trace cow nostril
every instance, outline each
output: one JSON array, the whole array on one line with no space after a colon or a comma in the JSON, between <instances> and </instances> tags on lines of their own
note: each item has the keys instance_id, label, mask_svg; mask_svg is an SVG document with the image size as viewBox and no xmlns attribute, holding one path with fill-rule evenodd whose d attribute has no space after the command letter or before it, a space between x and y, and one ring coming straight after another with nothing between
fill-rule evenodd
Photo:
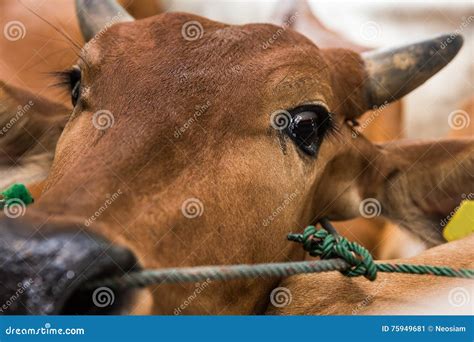
<instances>
[{"instance_id":1,"label":"cow nostril","mask_svg":"<svg viewBox=\"0 0 474 342\"><path fill-rule=\"evenodd\" d=\"M12 303L4 313L9 314L114 314L125 313L133 298L134 290L116 290L105 288L88 289L86 284L103 277L120 276L127 272L139 269L134 255L126 248L112 244L108 241L83 229L77 230L56 225L43 226L40 232L31 233L33 225L22 219L1 219L0 227L0 302L5 302L13 296L17 296L21 284L22 296Z\"/></svg>"},{"instance_id":2,"label":"cow nostril","mask_svg":"<svg viewBox=\"0 0 474 342\"><path fill-rule=\"evenodd\" d=\"M116 246L111 246L105 253L100 256L85 270L77 277L76 281L72 282L69 288L69 294L65 297L63 306L57 309L59 314L76 315L93 315L122 314L127 313L127 308L131 307L136 290L128 289L115 289L105 286L101 286L90 288L87 284L95 280L122 275L127 272L139 269L135 259L131 252L123 248Z\"/></svg>"},{"instance_id":3,"label":"cow nostril","mask_svg":"<svg viewBox=\"0 0 474 342\"><path fill-rule=\"evenodd\" d=\"M104 286L100 286L96 288L88 288L86 285L87 282L81 283L72 291L65 301L63 306L58 314L71 315L95 315L93 314L107 315L111 314L114 315L127 313L128 309L132 304L134 296L134 291L125 289L115 289Z\"/></svg>"}]
</instances>

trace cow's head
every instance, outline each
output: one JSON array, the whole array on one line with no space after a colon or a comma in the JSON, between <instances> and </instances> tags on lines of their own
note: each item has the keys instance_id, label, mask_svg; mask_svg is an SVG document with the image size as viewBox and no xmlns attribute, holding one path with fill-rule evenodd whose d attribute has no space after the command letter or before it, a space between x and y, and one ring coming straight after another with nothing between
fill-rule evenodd
<instances>
[{"instance_id":1,"label":"cow's head","mask_svg":"<svg viewBox=\"0 0 474 342\"><path fill-rule=\"evenodd\" d=\"M226 25L189 14L173 13L136 21L112 2L77 0L79 21L87 43L77 64L68 74L74 109L58 143L54 161L43 196L16 225L41 227L47 254L60 250L66 233L77 251L91 233L97 248L85 248L81 258L67 258L55 269L79 276L84 268L96 277L104 267L109 274L133 268L132 257L117 258L117 246L105 261L96 255L109 255L103 241L128 248L143 266L152 268L209 264L285 261L303 257L299 247L288 244L284 236L324 216L337 220L355 217L372 205L384 215L400 223L433 244L441 242L440 221L459 201L467 183L472 187L473 167L472 141L453 141L384 145L374 145L353 130L352 123L364 112L398 99L425 81L450 61L461 47L463 38L455 36L442 48L444 37L397 49L364 55L342 49L321 50L301 34L272 25L258 24L238 26ZM185 310L181 305L195 289L194 285L158 286L152 289L154 312L250 313L264 311L270 290L279 280L209 284ZM90 263L91 257L103 262Z\"/></svg>"}]
</instances>

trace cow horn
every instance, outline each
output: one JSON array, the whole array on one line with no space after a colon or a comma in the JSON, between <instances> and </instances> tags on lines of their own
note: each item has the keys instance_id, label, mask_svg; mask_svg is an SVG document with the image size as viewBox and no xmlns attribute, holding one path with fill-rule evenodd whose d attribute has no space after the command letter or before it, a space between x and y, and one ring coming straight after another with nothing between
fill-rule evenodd
<instances>
[{"instance_id":1,"label":"cow horn","mask_svg":"<svg viewBox=\"0 0 474 342\"><path fill-rule=\"evenodd\" d=\"M134 21L134 18L121 6L114 0L75 0L76 9L81 31L86 42L93 38L96 34L105 28L119 22Z\"/></svg>"},{"instance_id":2,"label":"cow horn","mask_svg":"<svg viewBox=\"0 0 474 342\"><path fill-rule=\"evenodd\" d=\"M449 34L412 44L386 50L376 51L363 53L362 57L365 63L367 73L369 77L366 88L366 92L369 108L372 109L387 104L400 98L407 94L422 84L444 67L456 56L463 44L463 39L461 35L455 34Z\"/></svg>"}]
</instances>

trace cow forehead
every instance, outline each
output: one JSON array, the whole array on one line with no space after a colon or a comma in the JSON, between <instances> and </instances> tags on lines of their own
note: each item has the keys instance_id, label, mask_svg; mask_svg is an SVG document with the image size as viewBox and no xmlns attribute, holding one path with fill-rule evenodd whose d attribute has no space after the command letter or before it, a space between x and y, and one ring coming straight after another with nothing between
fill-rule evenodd
<instances>
[{"instance_id":1,"label":"cow forehead","mask_svg":"<svg viewBox=\"0 0 474 342\"><path fill-rule=\"evenodd\" d=\"M305 54L308 49L312 49L312 58L318 59L318 49L311 41L298 33L286 28L268 24L228 25L190 14L180 13L167 13L138 21L119 23L105 28L87 43L83 52L85 58L88 62L88 66L99 66L113 58L128 57L139 60L142 64L144 57L150 57L142 52L154 53L157 59L149 59L149 63L164 62L170 63L177 62L196 62L200 65L213 66L213 62L218 59L220 65L229 65L236 64L239 60L251 58L257 61L264 59L270 55L278 62L278 55L288 54L288 49ZM270 67L274 63L267 63Z\"/></svg>"},{"instance_id":2,"label":"cow forehead","mask_svg":"<svg viewBox=\"0 0 474 342\"><path fill-rule=\"evenodd\" d=\"M193 15L176 13L161 15L138 21L114 25L98 38L93 39L85 50L87 69L100 70L100 80L94 79L87 83L93 84L92 97L100 98L103 106L119 111L117 100L110 97L111 93L127 93L126 98L136 99L129 111L145 113L153 112L174 113L174 118L162 121L172 123L189 118L190 113L200 112L203 106L208 116L214 118L225 116L227 123L242 127L242 117L259 117L277 110L290 108L302 103L317 101L326 102L326 97L331 94L327 67L317 47L310 41L298 33L271 24L227 25ZM189 22L203 31L195 38L186 37L186 26Z\"/></svg>"}]
</instances>

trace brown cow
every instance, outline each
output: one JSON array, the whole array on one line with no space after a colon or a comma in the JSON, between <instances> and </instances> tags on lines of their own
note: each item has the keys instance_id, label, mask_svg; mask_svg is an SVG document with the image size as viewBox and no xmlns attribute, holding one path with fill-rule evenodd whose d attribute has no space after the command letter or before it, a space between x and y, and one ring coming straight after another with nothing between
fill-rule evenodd
<instances>
[{"instance_id":1,"label":"brown cow","mask_svg":"<svg viewBox=\"0 0 474 342\"><path fill-rule=\"evenodd\" d=\"M73 2L60 4L61 17L53 18L50 13L52 7L58 10L53 3L46 3L39 6L27 1L24 5L14 2L0 4L0 10L5 13L5 18L15 18L25 25L25 38L12 41L5 38L0 41L4 66L0 63L0 74L9 81L9 85L18 84L24 89L34 91L37 99L43 96L55 102L62 103L64 107L69 106L69 98L50 85L55 81L50 79L50 72L60 70L73 63L77 57L72 49L67 48L68 39L60 36L54 27L64 30L72 40L82 44L77 21L73 19ZM396 257L404 254L401 249L408 244L402 246L397 242L408 234L379 217L371 220L359 219L339 223L338 227L342 233L366 246L376 258ZM276 24L286 23L292 28L309 37L321 48L345 47L358 52L369 50L364 47L356 45L325 27L312 13L306 1L290 1L286 0L278 4L279 12L275 17ZM43 181L30 183L38 179L41 174L45 177L50 166L46 157L54 151L53 137L58 138L57 134L48 137L47 153L43 148L45 144L34 144L28 131L18 139L22 126L16 125L17 129L9 134L9 141L15 141L15 147L20 148L22 141L27 140L21 148L33 148L28 152L29 160L18 160L21 166L13 170L9 168L0 186L5 186L13 182L26 182L39 195ZM360 120L365 137L374 142L380 142L402 138L403 115L401 102L398 101L375 111L370 111L362 116ZM142 18L163 12L157 1L136 1L123 0L119 1L135 18ZM44 109L41 118L57 112L55 103L48 114ZM43 152L41 156L32 155L39 149ZM6 112L5 119L10 120L10 112ZM33 13L26 9L25 5L32 7ZM28 119L33 117L34 110L28 114ZM13 101L2 96L5 101ZM51 22L48 26L43 20ZM33 119L30 125L38 121ZM30 51L37 52L31 56Z\"/></svg>"},{"instance_id":2,"label":"brown cow","mask_svg":"<svg viewBox=\"0 0 474 342\"><path fill-rule=\"evenodd\" d=\"M9 81L9 85L16 84L35 93L36 98L42 96L68 106L69 98L51 86L50 72L60 70L73 63L76 57L73 49L67 48L68 40L56 32L55 27L65 32L75 41L82 45L77 22L70 14L74 11L73 2L60 3L59 11L65 15L54 17L50 14L52 8L58 11L57 4L46 3L39 6L26 0L25 5L13 2L0 4L0 10L5 13L5 18L15 18L24 24L26 33L24 39L10 41L4 37L0 42L0 48L8 49L9 54L3 56L4 67L0 62L0 75ZM312 13L306 1L290 1L286 0L278 4L279 12L275 17L278 24L288 23L290 27L310 38L321 48L329 48L342 47L361 52L369 49L353 44L324 26ZM379 217L371 220L359 219L341 223L338 226L342 233L346 234L368 248L376 258L396 257L404 254L398 242L401 238L407 240L407 234ZM401 102L397 101L374 112L370 111L360 118L361 126L365 127L364 134L370 141L379 142L402 138L403 115ZM29 141L28 147L34 147L33 151L43 150L42 156L31 156L30 161L22 160L19 168L7 171L10 177L5 177L0 186L5 186L14 181L28 182L28 186L35 190L35 194L39 195L42 183L30 182L46 175L51 164L44 157L48 154L39 146L33 146ZM120 2L134 18L143 18L162 12L161 2L152 0L140 1L121 0ZM55 145L49 143L48 148L50 154L54 149ZM21 145L21 140L15 140L15 146ZM31 13L25 6L29 6L35 14ZM19 136L16 134L10 134L11 138ZM47 25L43 20L47 20L52 25ZM24 137L31 138L27 132ZM43 111L43 117L49 114ZM36 51L32 56L29 51Z\"/></svg>"},{"instance_id":3,"label":"brown cow","mask_svg":"<svg viewBox=\"0 0 474 342\"><path fill-rule=\"evenodd\" d=\"M22 313L109 312L94 305L93 293L78 294L84 281L102 275L119 274L138 267L134 258L145 268L296 260L304 257L300 247L287 243L285 235L324 216L337 220L357 217L361 201L370 197L381 203L383 214L434 245L443 242L438 221L459 203L461 194L473 185L474 156L472 140L453 140L375 145L360 135L354 138L350 124L368 109L396 100L417 87L451 60L463 44L461 36L454 36L444 50L439 48L448 35L391 51L362 55L346 49L320 49L301 34L266 24L230 26L189 14L173 13L135 21L111 1L77 0L82 31L89 43L82 51L77 65L67 72L74 109L57 145L54 162L42 197L21 218L1 220L0 261L7 263L0 270L0 277L6 280L0 288L0 298L8 298L21 280L31 276L35 297L26 292L26 308L18 305L9 309ZM149 289L153 302L149 313L173 313L178 307L187 313L262 313L267 310L270 291L279 284L279 278L210 284L191 303L186 299L196 288L195 284L156 286ZM127 293L116 291L115 310L127 306ZM108 27L106 18L119 13L124 22ZM393 282L407 281L392 274ZM284 201L285 207L274 214Z\"/></svg>"}]
</instances>

